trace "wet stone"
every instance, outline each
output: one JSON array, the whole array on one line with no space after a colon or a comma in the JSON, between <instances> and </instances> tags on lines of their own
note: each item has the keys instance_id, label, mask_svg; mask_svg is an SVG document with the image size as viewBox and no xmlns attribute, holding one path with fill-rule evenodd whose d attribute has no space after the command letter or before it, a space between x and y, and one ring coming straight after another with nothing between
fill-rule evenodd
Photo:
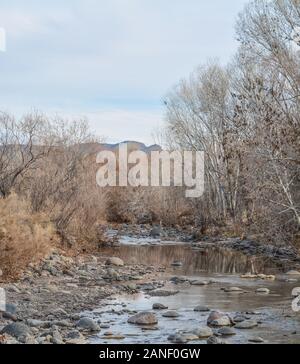
<instances>
[{"instance_id":1,"label":"wet stone","mask_svg":"<svg viewBox=\"0 0 300 364\"><path fill-rule=\"evenodd\" d=\"M154 325L158 323L158 321L156 317L153 313L147 312L141 312L143 313L139 313L133 316L128 319L128 323L132 324L141 325Z\"/></svg>"},{"instance_id":2,"label":"wet stone","mask_svg":"<svg viewBox=\"0 0 300 364\"><path fill-rule=\"evenodd\" d=\"M195 312L209 312L210 310L208 307L204 306L196 306L194 309Z\"/></svg>"},{"instance_id":3,"label":"wet stone","mask_svg":"<svg viewBox=\"0 0 300 364\"><path fill-rule=\"evenodd\" d=\"M164 313L163 312L162 316L168 318L175 318L179 317L179 314L175 311L168 311Z\"/></svg>"},{"instance_id":4,"label":"wet stone","mask_svg":"<svg viewBox=\"0 0 300 364\"><path fill-rule=\"evenodd\" d=\"M242 322L241 322L235 325L235 328L238 329L251 329L259 325L258 324L256 321L251 320L247 320Z\"/></svg>"}]
</instances>

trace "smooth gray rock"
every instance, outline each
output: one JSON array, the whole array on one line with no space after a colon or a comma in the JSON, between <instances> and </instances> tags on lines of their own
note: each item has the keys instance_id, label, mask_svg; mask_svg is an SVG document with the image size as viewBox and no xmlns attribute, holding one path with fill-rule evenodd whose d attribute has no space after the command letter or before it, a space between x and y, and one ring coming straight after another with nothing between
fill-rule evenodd
<instances>
[{"instance_id":1,"label":"smooth gray rock","mask_svg":"<svg viewBox=\"0 0 300 364\"><path fill-rule=\"evenodd\" d=\"M190 284L196 286L205 286L209 284L209 282L207 281L196 280L192 280L191 282L190 280Z\"/></svg>"},{"instance_id":2,"label":"smooth gray rock","mask_svg":"<svg viewBox=\"0 0 300 364\"><path fill-rule=\"evenodd\" d=\"M168 311L163 313L162 316L168 318L175 318L179 317L179 315L176 311L172 310L173 311Z\"/></svg>"},{"instance_id":3,"label":"smooth gray rock","mask_svg":"<svg viewBox=\"0 0 300 364\"><path fill-rule=\"evenodd\" d=\"M153 310L161 310L168 309L168 307L162 304L158 303L154 303L152 307Z\"/></svg>"},{"instance_id":4,"label":"smooth gray rock","mask_svg":"<svg viewBox=\"0 0 300 364\"><path fill-rule=\"evenodd\" d=\"M267 288L258 288L256 291L256 293L263 294L269 294L270 292L271 291Z\"/></svg>"},{"instance_id":5,"label":"smooth gray rock","mask_svg":"<svg viewBox=\"0 0 300 364\"><path fill-rule=\"evenodd\" d=\"M124 261L121 259L117 257L111 257L109 258L108 258L105 264L108 265L120 266L124 266Z\"/></svg>"},{"instance_id":6,"label":"smooth gray rock","mask_svg":"<svg viewBox=\"0 0 300 364\"><path fill-rule=\"evenodd\" d=\"M207 327L202 327L195 329L192 333L199 337L200 339L204 339L213 336L213 332L211 328Z\"/></svg>"},{"instance_id":7,"label":"smooth gray rock","mask_svg":"<svg viewBox=\"0 0 300 364\"><path fill-rule=\"evenodd\" d=\"M239 323L234 326L237 329L251 329L259 325L258 324L256 321L250 320L246 320L244 321Z\"/></svg>"},{"instance_id":8,"label":"smooth gray rock","mask_svg":"<svg viewBox=\"0 0 300 364\"><path fill-rule=\"evenodd\" d=\"M195 312L209 312L210 310L208 307L204 306L196 306L194 309Z\"/></svg>"},{"instance_id":9,"label":"smooth gray rock","mask_svg":"<svg viewBox=\"0 0 300 364\"><path fill-rule=\"evenodd\" d=\"M262 337L255 336L254 337L250 337L248 340L249 342L254 343L264 343L264 339L260 338Z\"/></svg>"},{"instance_id":10,"label":"smooth gray rock","mask_svg":"<svg viewBox=\"0 0 300 364\"><path fill-rule=\"evenodd\" d=\"M210 326L229 326L232 324L231 319L229 316L221 312L216 311L212 311L209 316L207 320L207 324Z\"/></svg>"},{"instance_id":11,"label":"smooth gray rock","mask_svg":"<svg viewBox=\"0 0 300 364\"><path fill-rule=\"evenodd\" d=\"M6 326L1 330L1 334L7 334L18 339L24 338L28 335L30 335L31 331L29 327L22 323L13 323Z\"/></svg>"},{"instance_id":12,"label":"smooth gray rock","mask_svg":"<svg viewBox=\"0 0 300 364\"><path fill-rule=\"evenodd\" d=\"M217 334L221 336L231 336L236 335L236 333L234 329L230 327L222 327L222 328L218 330Z\"/></svg>"},{"instance_id":13,"label":"smooth gray rock","mask_svg":"<svg viewBox=\"0 0 300 364\"><path fill-rule=\"evenodd\" d=\"M100 328L96 322L92 319L91 318L83 317L77 322L76 326L80 329L93 332L100 331Z\"/></svg>"},{"instance_id":14,"label":"smooth gray rock","mask_svg":"<svg viewBox=\"0 0 300 364\"><path fill-rule=\"evenodd\" d=\"M158 321L156 317L153 313L147 312L142 312L133 316L128 319L128 323L132 324L141 325L154 325L158 323Z\"/></svg>"},{"instance_id":15,"label":"smooth gray rock","mask_svg":"<svg viewBox=\"0 0 300 364\"><path fill-rule=\"evenodd\" d=\"M168 339L170 341L173 343L179 344L183 344L187 342L187 339L183 336L179 334L173 334L169 336Z\"/></svg>"},{"instance_id":16,"label":"smooth gray rock","mask_svg":"<svg viewBox=\"0 0 300 364\"><path fill-rule=\"evenodd\" d=\"M223 341L215 336L211 336L207 341L208 346L209 345L216 344L225 344L227 343Z\"/></svg>"}]
</instances>

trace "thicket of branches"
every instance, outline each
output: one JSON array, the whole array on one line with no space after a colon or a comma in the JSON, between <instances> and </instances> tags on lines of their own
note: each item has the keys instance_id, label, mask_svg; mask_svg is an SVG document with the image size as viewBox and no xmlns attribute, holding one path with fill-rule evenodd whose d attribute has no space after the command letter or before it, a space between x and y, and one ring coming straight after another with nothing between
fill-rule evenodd
<instances>
[{"instance_id":1,"label":"thicket of branches","mask_svg":"<svg viewBox=\"0 0 300 364\"><path fill-rule=\"evenodd\" d=\"M296 0L257 0L251 2L240 15L236 28L240 45L238 53L232 63L223 68L216 62L211 62L195 71L188 79L182 81L169 94L166 99L168 131L168 137L174 147L185 149L202 150L206 151L206 191L204 201L206 222L220 225L228 223L245 230L258 233L275 241L296 242L299 237L300 217L300 2Z\"/></svg>"},{"instance_id":2,"label":"thicket of branches","mask_svg":"<svg viewBox=\"0 0 300 364\"><path fill-rule=\"evenodd\" d=\"M74 237L78 241L92 241L95 245L101 237L99 223L105 219L116 222L152 223L162 221L164 225L189 224L198 228L201 233L212 227L219 227L223 232L227 230L236 233L252 233L274 242L299 243L300 211L300 2L296 0L257 0L250 3L240 15L237 25L237 33L240 44L239 50L233 61L226 68L212 61L193 72L189 78L180 82L167 96L165 101L167 125L165 131L170 149L195 150L204 150L206 154L205 169L205 195L200 199L187 199L181 188L118 188L102 189L96 186L96 156L85 147L96 140L90 132L85 120L67 122L58 118L50 119L35 112L19 120L0 112L0 197L1 201L0 252L4 245L6 251L19 249L18 245L12 245L14 231L18 231L18 241L26 243L20 236L22 229L11 228L8 232L4 225L11 221L11 226L25 225L26 241L30 240L30 232L35 231L34 243L26 247L31 252L40 236L46 236L49 242L53 230L72 246ZM9 202L16 212L19 198L21 210L16 216L11 216Z\"/></svg>"}]
</instances>

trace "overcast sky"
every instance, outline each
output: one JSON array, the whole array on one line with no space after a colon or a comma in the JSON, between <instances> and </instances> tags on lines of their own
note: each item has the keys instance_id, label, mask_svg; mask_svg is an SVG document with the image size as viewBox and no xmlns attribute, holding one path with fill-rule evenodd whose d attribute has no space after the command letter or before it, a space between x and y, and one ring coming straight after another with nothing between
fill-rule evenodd
<instances>
[{"instance_id":1,"label":"overcast sky","mask_svg":"<svg viewBox=\"0 0 300 364\"><path fill-rule=\"evenodd\" d=\"M152 130L163 123L163 111L162 100L167 91L182 78L186 76L198 65L205 62L209 58L219 58L222 63L229 61L237 47L234 31L234 26L237 15L243 8L247 0L71 0L26 0L0 0L0 28L5 28L7 51L0 53L0 109L19 115L34 108L49 113L58 113L65 116L87 116L93 129L98 133L106 136L107 141L139 140L149 144L153 141L151 136Z\"/></svg>"}]
</instances>

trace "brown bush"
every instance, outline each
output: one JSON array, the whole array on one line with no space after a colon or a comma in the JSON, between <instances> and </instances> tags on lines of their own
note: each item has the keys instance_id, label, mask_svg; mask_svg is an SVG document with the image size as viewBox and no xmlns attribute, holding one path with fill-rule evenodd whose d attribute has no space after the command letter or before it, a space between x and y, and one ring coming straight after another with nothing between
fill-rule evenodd
<instances>
[{"instance_id":1,"label":"brown bush","mask_svg":"<svg viewBox=\"0 0 300 364\"><path fill-rule=\"evenodd\" d=\"M30 262L34 262L44 257L46 253L50 250L51 245L55 243L55 236L53 227L46 216L42 214L32 214L29 205L27 201L20 199L16 194L12 194L6 199L1 199L0 202L0 267L3 272L4 278L9 278L18 275Z\"/></svg>"}]
</instances>

